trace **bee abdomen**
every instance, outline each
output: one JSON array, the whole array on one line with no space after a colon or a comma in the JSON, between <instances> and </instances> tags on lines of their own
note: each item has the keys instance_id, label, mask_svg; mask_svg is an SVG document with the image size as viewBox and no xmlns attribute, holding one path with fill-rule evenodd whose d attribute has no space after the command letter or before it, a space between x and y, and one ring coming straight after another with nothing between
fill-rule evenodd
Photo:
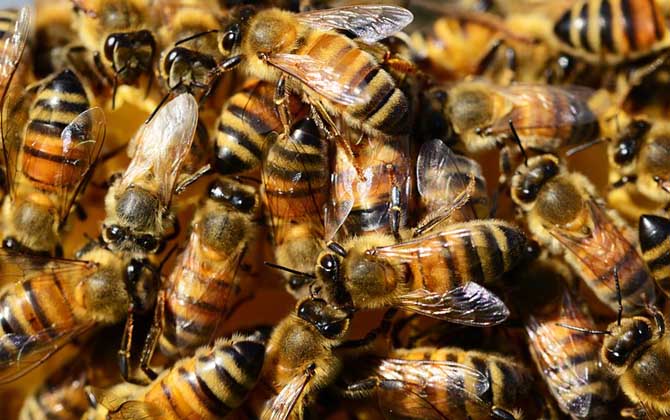
<instances>
[{"instance_id":1,"label":"bee abdomen","mask_svg":"<svg viewBox=\"0 0 670 420\"><path fill-rule=\"evenodd\" d=\"M554 26L554 33L560 42L571 48L600 56L605 55L613 55L625 58L650 51L666 36L666 28L662 18L662 14L654 0L580 0L564 13Z\"/></svg>"},{"instance_id":2,"label":"bee abdomen","mask_svg":"<svg viewBox=\"0 0 670 420\"><path fill-rule=\"evenodd\" d=\"M18 10L14 9L0 9L0 38L5 37L8 32L13 32L15 23L18 17Z\"/></svg>"},{"instance_id":3,"label":"bee abdomen","mask_svg":"<svg viewBox=\"0 0 670 420\"><path fill-rule=\"evenodd\" d=\"M179 362L161 379L152 386L147 392L145 400L170 409L173 418L188 418L196 413L200 416L210 414L204 418L221 418L240 405L257 381L264 361L265 347L261 342L240 338L231 340L219 340L210 348L203 348L192 357Z\"/></svg>"},{"instance_id":4,"label":"bee abdomen","mask_svg":"<svg viewBox=\"0 0 670 420\"><path fill-rule=\"evenodd\" d=\"M670 220L663 217L651 215L644 215L640 217L639 226L639 236L642 253L643 258L650 270L654 279L658 285L666 294L670 293Z\"/></svg>"}]
</instances>

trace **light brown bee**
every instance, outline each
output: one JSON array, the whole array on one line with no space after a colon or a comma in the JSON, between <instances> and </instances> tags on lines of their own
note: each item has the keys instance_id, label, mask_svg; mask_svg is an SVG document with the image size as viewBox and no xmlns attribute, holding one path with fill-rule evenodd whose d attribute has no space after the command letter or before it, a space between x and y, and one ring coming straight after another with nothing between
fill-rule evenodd
<instances>
[{"instance_id":1,"label":"light brown bee","mask_svg":"<svg viewBox=\"0 0 670 420\"><path fill-rule=\"evenodd\" d=\"M412 349L394 349L385 357L371 360L364 358L360 369L373 372L369 377L347 386L346 395L361 398L375 395L385 416L392 418L419 419L495 419L508 420L537 417L532 385L534 377L519 361L498 354L464 350L453 347L421 347Z\"/></svg>"},{"instance_id":2,"label":"light brown bee","mask_svg":"<svg viewBox=\"0 0 670 420\"><path fill-rule=\"evenodd\" d=\"M221 174L235 174L254 170L260 167L263 154L270 148L271 133L281 131L282 123L275 102L275 86L266 82L253 81L227 100L222 108L217 125L215 143L216 156L215 169ZM301 111L302 105L294 96L290 96L287 106L290 114L299 120L303 115Z\"/></svg>"},{"instance_id":3,"label":"light brown bee","mask_svg":"<svg viewBox=\"0 0 670 420\"><path fill-rule=\"evenodd\" d=\"M0 110L3 108L10 83L19 65L29 37L32 29L32 14L28 6L18 10L14 9L0 9L0 94L2 99L0 102Z\"/></svg>"},{"instance_id":4,"label":"light brown bee","mask_svg":"<svg viewBox=\"0 0 670 420\"><path fill-rule=\"evenodd\" d=\"M328 143L312 119L306 118L295 123L288 133L282 133L268 152L263 166L261 194L268 213L269 223L272 229L275 257L278 264L309 275L313 273L314 262L321 251L324 237L323 207L328 196L329 186ZM287 277L287 290L297 296L306 292L305 285L309 278L305 275L289 273Z\"/></svg>"},{"instance_id":5,"label":"light brown bee","mask_svg":"<svg viewBox=\"0 0 670 420\"><path fill-rule=\"evenodd\" d=\"M252 247L257 230L253 218L257 216L260 202L256 189L233 180L220 178L210 184L208 197L196 211L192 223L192 231L186 248L177 258L175 267L163 285L163 295L158 299L155 322L155 330L151 332L147 344L149 352L144 356L148 363L157 341L163 354L171 358L192 354L195 349L210 342L238 286L237 271L248 248Z\"/></svg>"},{"instance_id":6,"label":"light brown bee","mask_svg":"<svg viewBox=\"0 0 670 420\"><path fill-rule=\"evenodd\" d=\"M446 92L445 115L467 151L474 153L505 146L508 154L510 144L515 138L514 128L524 149L528 151L554 152L564 147L585 143L598 137L600 128L596 112L590 108L588 99L592 92L585 88L552 86L536 84L514 84L507 87L501 87L482 81L465 81L457 84ZM503 168L506 173L514 168Z\"/></svg>"},{"instance_id":7,"label":"light brown bee","mask_svg":"<svg viewBox=\"0 0 670 420\"><path fill-rule=\"evenodd\" d=\"M361 5L296 13L273 8L258 10L242 7L232 13L232 20L222 34L220 48L225 60L219 67L219 71L226 71L240 65L247 75L272 83L285 81L288 90L302 95L306 101L314 106L331 129L337 131L331 118L342 116L348 125L374 136L389 136L409 134L410 116L408 100L404 93L396 86L396 82L374 55L370 54L356 42L336 31L343 30L353 32L362 43L372 44L399 31L412 21L413 15L405 9L392 6Z\"/></svg>"},{"instance_id":8,"label":"light brown bee","mask_svg":"<svg viewBox=\"0 0 670 420\"><path fill-rule=\"evenodd\" d=\"M104 419L117 420L132 418L177 420L184 419L202 419L207 420L222 419L243 402L258 380L265 358L265 343L260 338L253 335L249 336L234 335L228 339L218 339L212 345L200 347L193 356L182 358L148 385L141 387L125 384L118 385L109 391L92 390L97 406L96 410L91 410L82 418L92 420L100 420Z\"/></svg>"},{"instance_id":9,"label":"light brown bee","mask_svg":"<svg viewBox=\"0 0 670 420\"><path fill-rule=\"evenodd\" d=\"M268 342L264 365L258 385L249 399L249 409L254 411L255 415L264 420L302 419L306 408L311 405L318 391L332 383L341 369L341 362L334 349L341 343L349 328L350 316L332 307L320 299L307 298L297 303L295 311L285 317L274 329Z\"/></svg>"},{"instance_id":10,"label":"light brown bee","mask_svg":"<svg viewBox=\"0 0 670 420\"><path fill-rule=\"evenodd\" d=\"M156 51L156 40L150 29L152 20L145 1L141 0L71 0L77 12L75 24L82 45L92 53L98 70L101 76L106 78L113 88L112 95L112 109L116 104L116 93L118 85L137 85L142 77L148 78L150 84L153 77L153 68Z\"/></svg>"},{"instance_id":11,"label":"light brown bee","mask_svg":"<svg viewBox=\"0 0 670 420\"><path fill-rule=\"evenodd\" d=\"M174 219L170 211L170 206L173 194L192 181L192 177L179 180L180 170L193 141L198 119L198 105L192 95L185 93L178 96L159 109L153 118L139 129L129 145L129 153L132 158L130 163L123 175L116 179L109 189L105 199L106 218L103 223L102 238L111 250L144 254L157 251L168 234L170 227L174 227Z\"/></svg>"},{"instance_id":12,"label":"light brown bee","mask_svg":"<svg viewBox=\"0 0 670 420\"><path fill-rule=\"evenodd\" d=\"M89 176L101 150L105 134L105 115L99 107L89 108L90 104L83 86L75 74L69 70L63 71L27 89L19 102L11 107L9 114L3 117L3 146L7 164L7 174L9 197L3 204L3 247L27 252L54 255L58 254L60 232L64 226L74 202Z\"/></svg>"},{"instance_id":13,"label":"light brown bee","mask_svg":"<svg viewBox=\"0 0 670 420\"><path fill-rule=\"evenodd\" d=\"M595 188L587 178L577 172L569 172L554 155L541 155L529 159L528 166L523 165L518 168L512 179L511 199L525 212L529 229L537 241L554 253L564 253L566 260L592 290L599 299L613 310L618 309L617 292L614 273L618 270L624 307L627 311L640 310L655 301L654 283L646 266L631 241L636 237L624 224L617 219L614 213L606 213L599 201Z\"/></svg>"},{"instance_id":14,"label":"light brown bee","mask_svg":"<svg viewBox=\"0 0 670 420\"><path fill-rule=\"evenodd\" d=\"M127 257L121 257L92 243L80 251L77 260L52 259L18 254L4 251L0 254L2 262L3 278L15 280L0 289L0 383L12 381L20 377L39 365L70 341L99 326L114 324L126 319L127 323L120 353L123 378L129 377L127 359L132 341L128 333L132 332L133 315L149 310L155 299L157 283L156 277L146 263Z\"/></svg>"},{"instance_id":15,"label":"light brown bee","mask_svg":"<svg viewBox=\"0 0 670 420\"><path fill-rule=\"evenodd\" d=\"M549 390L563 412L576 418L605 418L610 412L610 408L616 396L615 382L602 365L599 354L602 343L601 337L593 336L586 336L581 332L562 327L568 325L583 329L591 329L596 326L587 311L568 289L574 278L568 266L562 261L556 258L542 257L518 269L514 274L515 281L520 289L514 300L522 312L531 355Z\"/></svg>"}]
</instances>

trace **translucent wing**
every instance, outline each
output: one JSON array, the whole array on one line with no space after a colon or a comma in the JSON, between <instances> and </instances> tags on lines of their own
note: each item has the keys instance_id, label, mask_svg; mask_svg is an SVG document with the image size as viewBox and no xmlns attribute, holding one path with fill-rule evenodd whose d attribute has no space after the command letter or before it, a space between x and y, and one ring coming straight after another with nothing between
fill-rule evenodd
<instances>
[{"instance_id":1,"label":"translucent wing","mask_svg":"<svg viewBox=\"0 0 670 420\"><path fill-rule=\"evenodd\" d=\"M555 398L562 410L580 418L586 417L589 413L591 404L592 394L584 391L589 385L591 376L598 375L591 371L598 363L586 363L590 360L597 362L599 355L600 341L596 336L582 334L557 325L557 321L572 326L594 329L594 324L579 308L567 291L564 291L561 313L547 318L537 318L531 315L526 322L526 331L529 337L530 349L539 368L545 377L551 393ZM579 355L578 359L570 355Z\"/></svg>"},{"instance_id":2,"label":"translucent wing","mask_svg":"<svg viewBox=\"0 0 670 420\"><path fill-rule=\"evenodd\" d=\"M417 187L423 204L429 213L437 210L452 203L459 194L466 189L471 177L475 179L475 188L467 204L460 209L463 214L463 220L470 220L477 217L475 206L488 207L488 198L486 194L486 181L482 174L480 165L475 161L464 156L455 154L444 142L438 139L423 143L417 159Z\"/></svg>"},{"instance_id":3,"label":"translucent wing","mask_svg":"<svg viewBox=\"0 0 670 420\"><path fill-rule=\"evenodd\" d=\"M90 175L100 153L104 140L106 129L105 115L101 108L95 107L79 114L61 133L62 155L66 160L66 164L60 166L61 170L56 176L56 180L54 184L58 186L55 192L58 197L58 213L62 224L69 214L70 209L80 190L85 184ZM74 186L67 181L73 178L73 171L79 179Z\"/></svg>"},{"instance_id":4,"label":"translucent wing","mask_svg":"<svg viewBox=\"0 0 670 420\"><path fill-rule=\"evenodd\" d=\"M508 318L510 312L503 301L490 291L474 282L470 282L463 286L457 286L443 293L437 293L422 289L417 289L400 296L394 302L394 306L427 316L455 323L472 326L487 326L500 324Z\"/></svg>"},{"instance_id":5,"label":"translucent wing","mask_svg":"<svg viewBox=\"0 0 670 420\"><path fill-rule=\"evenodd\" d=\"M297 15L300 21L312 27L323 30L345 30L353 33L359 38L368 43L372 43L392 35L402 30L413 21L413 16L410 11L401 7L374 5L357 5L304 12Z\"/></svg>"},{"instance_id":6,"label":"translucent wing","mask_svg":"<svg viewBox=\"0 0 670 420\"><path fill-rule=\"evenodd\" d=\"M447 361L391 359L383 359L376 372L382 381L377 392L381 409L385 415L394 418L448 419L452 417L449 413L454 401L461 401L482 406L487 406L482 398L489 390L491 386L489 379L484 373L458 363Z\"/></svg>"},{"instance_id":7,"label":"translucent wing","mask_svg":"<svg viewBox=\"0 0 670 420\"><path fill-rule=\"evenodd\" d=\"M133 400L122 402L122 404L116 409L110 412L108 416L109 420L149 420L154 419L156 420L165 418L165 412L161 407L155 404L148 402ZM194 419L197 417L188 417Z\"/></svg>"},{"instance_id":8,"label":"translucent wing","mask_svg":"<svg viewBox=\"0 0 670 420\"><path fill-rule=\"evenodd\" d=\"M0 384L4 384L16 380L41 364L76 337L80 336L93 328L94 322L77 324L63 325L56 324L43 329L39 333L27 335L28 334L10 333L4 334L0 339Z\"/></svg>"},{"instance_id":9,"label":"translucent wing","mask_svg":"<svg viewBox=\"0 0 670 420\"><path fill-rule=\"evenodd\" d=\"M358 173L351 160L338 144L335 152L333 168L331 175L331 192L326 203L324 219L325 231L325 239L329 241L334 239L336 234L349 215L353 207L355 199L355 186L358 182ZM367 177L365 182L368 182Z\"/></svg>"},{"instance_id":10,"label":"translucent wing","mask_svg":"<svg viewBox=\"0 0 670 420\"><path fill-rule=\"evenodd\" d=\"M0 38L0 92L3 98L0 102L0 108L4 103L6 91L16 70L26 45L27 40L31 31L32 12L27 6L19 9L14 23L13 30L4 32Z\"/></svg>"},{"instance_id":11,"label":"translucent wing","mask_svg":"<svg viewBox=\"0 0 670 420\"><path fill-rule=\"evenodd\" d=\"M283 387L280 393L273 399L269 405L267 404L261 416L262 420L286 420L290 417L293 410L303 393L313 374L309 369L302 375L297 375Z\"/></svg>"},{"instance_id":12,"label":"translucent wing","mask_svg":"<svg viewBox=\"0 0 670 420\"><path fill-rule=\"evenodd\" d=\"M165 206L169 205L182 164L192 144L198 120L198 104L191 94L185 93L178 96L169 102L158 111L150 121L142 126L131 141L129 148L133 149L131 161L121 180L122 184L125 188L138 183L153 184L158 189L160 202Z\"/></svg>"},{"instance_id":13,"label":"translucent wing","mask_svg":"<svg viewBox=\"0 0 670 420\"><path fill-rule=\"evenodd\" d=\"M267 62L280 70L297 79L310 89L330 100L343 105L353 105L364 104L370 100L370 94L360 85L350 85L343 79L338 71L327 63L315 59L307 55L287 54L272 54L267 57Z\"/></svg>"},{"instance_id":14,"label":"translucent wing","mask_svg":"<svg viewBox=\"0 0 670 420\"><path fill-rule=\"evenodd\" d=\"M645 292L629 296L624 301L624 308L631 307L641 308L653 302L655 298L654 289L654 283L645 264L633 246L627 240L600 207L592 200L587 200L586 204L592 220L593 227L587 235L577 236L573 233L559 227L550 228L549 232L571 252L582 263L584 271L584 277L587 282L596 282L605 286L612 301L610 306L614 306L617 293L614 275L614 268L618 267L618 275L624 288L633 277L635 284L641 284L640 290ZM621 265L622 260L627 263Z\"/></svg>"},{"instance_id":15,"label":"translucent wing","mask_svg":"<svg viewBox=\"0 0 670 420\"><path fill-rule=\"evenodd\" d=\"M597 122L597 117L590 109L587 102L593 91L587 87L569 86L555 86L535 84L522 83L504 87L492 87L492 89L503 96L514 105L512 112L497 121L491 129L493 133L509 132L509 120L514 121L516 129L523 138L524 131L532 130L536 131L545 128L568 128ZM533 118L524 117L531 112L535 114Z\"/></svg>"},{"instance_id":16,"label":"translucent wing","mask_svg":"<svg viewBox=\"0 0 670 420\"><path fill-rule=\"evenodd\" d=\"M25 254L17 253L5 250L0 250L0 284L6 284L19 283L23 281L39 278L43 281L53 281L52 275L57 275L61 281L67 281L69 285L74 285L88 276L97 270L97 264L85 261L61 259Z\"/></svg>"}]
</instances>

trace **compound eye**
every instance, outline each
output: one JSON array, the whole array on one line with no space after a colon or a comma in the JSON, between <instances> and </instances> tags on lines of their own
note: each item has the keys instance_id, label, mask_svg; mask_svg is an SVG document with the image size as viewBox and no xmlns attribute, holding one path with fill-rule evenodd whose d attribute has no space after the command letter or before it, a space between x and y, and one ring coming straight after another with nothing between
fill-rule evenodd
<instances>
[{"instance_id":1,"label":"compound eye","mask_svg":"<svg viewBox=\"0 0 670 420\"><path fill-rule=\"evenodd\" d=\"M239 194L234 194L231 199L232 205L237 209L244 212L247 212L253 207L255 200L247 195Z\"/></svg>"},{"instance_id":2,"label":"compound eye","mask_svg":"<svg viewBox=\"0 0 670 420\"><path fill-rule=\"evenodd\" d=\"M165 60L165 64L164 67L165 71L168 71L172 66L179 56L179 50L175 48L170 51L167 56Z\"/></svg>"},{"instance_id":3,"label":"compound eye","mask_svg":"<svg viewBox=\"0 0 670 420\"><path fill-rule=\"evenodd\" d=\"M336 258L329 254L327 254L321 258L319 262L321 268L327 271L332 271L336 269L338 265Z\"/></svg>"},{"instance_id":4,"label":"compound eye","mask_svg":"<svg viewBox=\"0 0 670 420\"><path fill-rule=\"evenodd\" d=\"M321 334L325 337L331 339L338 337L342 334L346 325L346 321L338 321L340 322L329 323L319 326L318 328Z\"/></svg>"},{"instance_id":5,"label":"compound eye","mask_svg":"<svg viewBox=\"0 0 670 420\"><path fill-rule=\"evenodd\" d=\"M535 184L522 185L522 186L515 191L517 191L516 195L518 199L525 203L529 203L533 202L536 198L539 191L539 186Z\"/></svg>"},{"instance_id":6,"label":"compound eye","mask_svg":"<svg viewBox=\"0 0 670 420\"><path fill-rule=\"evenodd\" d=\"M618 145L614 158L616 163L621 165L630 162L634 158L633 148L631 144L627 142L623 142Z\"/></svg>"},{"instance_id":7,"label":"compound eye","mask_svg":"<svg viewBox=\"0 0 670 420\"><path fill-rule=\"evenodd\" d=\"M222 41L222 49L226 51L230 51L233 49L237 42L239 34L239 28L237 25L233 25L224 35Z\"/></svg>"},{"instance_id":8,"label":"compound eye","mask_svg":"<svg viewBox=\"0 0 670 420\"><path fill-rule=\"evenodd\" d=\"M136 243L147 252L151 252L156 250L158 246L158 242L156 238L151 235L142 235L136 239Z\"/></svg>"},{"instance_id":9,"label":"compound eye","mask_svg":"<svg viewBox=\"0 0 670 420\"><path fill-rule=\"evenodd\" d=\"M9 237L5 238L2 243L2 247L5 249L14 250L18 250L19 248L19 244L17 240L13 237Z\"/></svg>"},{"instance_id":10,"label":"compound eye","mask_svg":"<svg viewBox=\"0 0 670 420\"><path fill-rule=\"evenodd\" d=\"M123 238L124 234L123 229L117 225L113 225L108 227L104 230L104 238L106 242L117 242L121 239Z\"/></svg>"},{"instance_id":11,"label":"compound eye","mask_svg":"<svg viewBox=\"0 0 670 420\"><path fill-rule=\"evenodd\" d=\"M114 50L118 42L118 39L116 35L112 34L107 37L104 47L104 54L107 59L111 61L113 60Z\"/></svg>"},{"instance_id":12,"label":"compound eye","mask_svg":"<svg viewBox=\"0 0 670 420\"><path fill-rule=\"evenodd\" d=\"M652 338L653 334L647 323L640 321L636 322L634 332L633 332L636 343L641 343L649 340Z\"/></svg>"}]
</instances>

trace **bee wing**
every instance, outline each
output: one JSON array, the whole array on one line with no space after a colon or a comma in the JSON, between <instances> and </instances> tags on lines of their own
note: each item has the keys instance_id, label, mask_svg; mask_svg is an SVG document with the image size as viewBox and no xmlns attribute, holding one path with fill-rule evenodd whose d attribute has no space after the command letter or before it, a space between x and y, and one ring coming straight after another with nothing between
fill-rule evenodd
<instances>
[{"instance_id":1,"label":"bee wing","mask_svg":"<svg viewBox=\"0 0 670 420\"><path fill-rule=\"evenodd\" d=\"M509 120L517 121L533 121L533 119L522 117L530 112L529 105L533 107L532 113L541 113L553 116L542 124L528 125L514 124L517 131L547 128L559 128L585 125L597 121L597 117L586 104L589 98L593 95L594 91L586 87L574 86L557 86L520 83L505 87L492 87L493 90L502 95L513 104L516 105L511 113L496 121L491 129L493 133L509 132ZM584 106L570 106L565 109L556 110L556 97L563 97L567 99L566 103L580 102L585 104Z\"/></svg>"},{"instance_id":2,"label":"bee wing","mask_svg":"<svg viewBox=\"0 0 670 420\"><path fill-rule=\"evenodd\" d=\"M584 363L582 358L574 359L569 355L587 355L597 360L600 343L595 336L583 336L583 340L576 343L573 339L574 335L570 330L555 325L555 318L548 322L541 322L531 315L526 322L526 331L529 337L530 349L547 381L550 391L555 398L562 410L580 418L585 417L589 414L591 402L591 393L580 392L589 384L590 370L590 363ZM579 308L566 290L564 293L560 319L563 323L574 326L588 328L593 328L593 324Z\"/></svg>"},{"instance_id":3,"label":"bee wing","mask_svg":"<svg viewBox=\"0 0 670 420\"><path fill-rule=\"evenodd\" d=\"M91 322L72 326L52 325L36 334L29 335L16 333L8 333L0 337L0 348L2 352L0 356L0 385L13 381L23 376L44 362L52 355L76 337L88 332L95 324Z\"/></svg>"},{"instance_id":4,"label":"bee wing","mask_svg":"<svg viewBox=\"0 0 670 420\"><path fill-rule=\"evenodd\" d=\"M165 418L165 412L161 407L153 403L135 400L122 402L118 408L111 410L107 417L111 420L143 420L160 419Z\"/></svg>"},{"instance_id":5,"label":"bee wing","mask_svg":"<svg viewBox=\"0 0 670 420\"><path fill-rule=\"evenodd\" d=\"M465 401L479 405L487 406L482 397L490 388L489 378L481 372L459 363L446 361L390 359L384 359L377 371L382 380L378 392L378 396L380 407L385 416L392 418L416 418L442 420L450 418L448 411L454 401Z\"/></svg>"},{"instance_id":6,"label":"bee wing","mask_svg":"<svg viewBox=\"0 0 670 420\"><path fill-rule=\"evenodd\" d=\"M357 171L351 160L342 149L339 145L336 149L334 159L334 169L331 174L331 193L326 203L324 219L325 231L325 239L328 241L332 240L350 213L353 207L355 196L354 188L357 183L358 177ZM366 182L370 182L366 177Z\"/></svg>"},{"instance_id":7,"label":"bee wing","mask_svg":"<svg viewBox=\"0 0 670 420\"><path fill-rule=\"evenodd\" d=\"M289 54L270 54L267 59L268 63L291 76L296 78L310 89L330 100L343 105L357 105L366 103L370 100L370 96L368 92L359 85L354 86L344 82L339 72L327 63L313 58L307 55Z\"/></svg>"},{"instance_id":8,"label":"bee wing","mask_svg":"<svg viewBox=\"0 0 670 420\"><path fill-rule=\"evenodd\" d=\"M73 171L70 166L74 166L81 175L76 185L69 185L65 182L55 182L60 187L56 190L59 217L62 224L69 214L70 209L80 190L85 184L90 175L100 153L104 140L106 129L106 123L104 111L99 106L83 112L76 117L61 133L62 148L62 156L67 159L67 165L60 165L61 173L57 175L67 178L71 175L65 172Z\"/></svg>"},{"instance_id":9,"label":"bee wing","mask_svg":"<svg viewBox=\"0 0 670 420\"><path fill-rule=\"evenodd\" d=\"M198 105L192 94L184 93L173 99L161 108L150 121L142 126L132 140L135 150L130 163L121 180L122 185L126 188L142 180L154 184L158 190L160 202L167 207L170 203L178 175L183 162L192 144L198 120Z\"/></svg>"},{"instance_id":10,"label":"bee wing","mask_svg":"<svg viewBox=\"0 0 670 420\"><path fill-rule=\"evenodd\" d=\"M290 417L293 410L308 383L311 380L312 376L307 370L303 375L297 375L283 387L279 394L272 400L270 404L266 406L261 416L262 419L267 420L286 420Z\"/></svg>"},{"instance_id":11,"label":"bee wing","mask_svg":"<svg viewBox=\"0 0 670 420\"><path fill-rule=\"evenodd\" d=\"M485 190L486 186L480 165L476 161L454 153L444 142L438 139L434 139L423 144L417 158L417 190L429 209L436 209L451 204L461 192L467 189L471 175L475 180L475 182L484 183L481 188ZM469 199L467 204L462 207L468 220L475 219L477 215L472 202Z\"/></svg>"},{"instance_id":12,"label":"bee wing","mask_svg":"<svg viewBox=\"0 0 670 420\"><path fill-rule=\"evenodd\" d=\"M31 31L32 15L31 9L26 6L19 10L13 30L5 32L0 41L0 91L3 95L3 99L0 103L0 105L4 104L4 98L8 87L21 59L24 50Z\"/></svg>"},{"instance_id":13,"label":"bee wing","mask_svg":"<svg viewBox=\"0 0 670 420\"><path fill-rule=\"evenodd\" d=\"M18 253L0 249L0 284L17 283L27 280L33 280L40 277L47 281L53 281L52 275L58 275L60 281L66 281L71 285L75 285L83 279L93 273L97 266L95 263L85 261L62 259Z\"/></svg>"},{"instance_id":14,"label":"bee wing","mask_svg":"<svg viewBox=\"0 0 670 420\"><path fill-rule=\"evenodd\" d=\"M323 30L343 30L351 32L366 43L372 43L388 37L402 30L413 21L413 14L405 8L394 6L368 5L353 5L355 6L342 7L311 11L298 14L298 19L303 23L315 28Z\"/></svg>"},{"instance_id":15,"label":"bee wing","mask_svg":"<svg viewBox=\"0 0 670 420\"><path fill-rule=\"evenodd\" d=\"M591 199L586 201L593 223L593 228L589 235L583 237L579 237L558 227L549 229L550 234L576 256L588 271L609 289L612 295L616 295L616 286L614 278L614 268L619 267L620 275L630 267L646 267L638 253L629 251L635 249L622 234L595 201ZM620 266L621 258L625 258L626 266Z\"/></svg>"},{"instance_id":16,"label":"bee wing","mask_svg":"<svg viewBox=\"0 0 670 420\"><path fill-rule=\"evenodd\" d=\"M510 313L504 302L492 292L477 283L470 282L465 285L455 287L443 293L437 293L422 289L417 289L398 297L394 302L395 306L430 317L469 326L487 326L500 324L506 320Z\"/></svg>"}]
</instances>

